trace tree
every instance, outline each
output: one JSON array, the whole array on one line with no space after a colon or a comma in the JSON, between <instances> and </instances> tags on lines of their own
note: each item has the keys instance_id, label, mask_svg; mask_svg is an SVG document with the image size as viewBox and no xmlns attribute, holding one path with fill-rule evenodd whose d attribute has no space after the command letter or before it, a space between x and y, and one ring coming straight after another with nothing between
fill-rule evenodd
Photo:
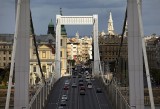
<instances>
[{"instance_id":1,"label":"tree","mask_svg":"<svg viewBox=\"0 0 160 109\"><path fill-rule=\"evenodd\" d=\"M160 85L160 69L150 69L150 72L151 76L157 85Z\"/></svg>"}]
</instances>

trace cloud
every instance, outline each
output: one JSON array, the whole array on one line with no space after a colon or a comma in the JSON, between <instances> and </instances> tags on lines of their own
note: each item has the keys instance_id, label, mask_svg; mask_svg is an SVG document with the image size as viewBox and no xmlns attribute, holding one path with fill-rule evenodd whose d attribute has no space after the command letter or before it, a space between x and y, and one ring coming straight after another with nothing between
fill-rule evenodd
<instances>
[{"instance_id":1,"label":"cloud","mask_svg":"<svg viewBox=\"0 0 160 109\"><path fill-rule=\"evenodd\" d=\"M14 33L15 18L15 9L14 11L15 7L13 0L6 1L2 0L0 0L0 33Z\"/></svg>"},{"instance_id":2,"label":"cloud","mask_svg":"<svg viewBox=\"0 0 160 109\"><path fill-rule=\"evenodd\" d=\"M94 0L87 1L85 0L53 0L47 1L35 0L30 4L32 4L31 7L33 11L33 18L34 20L34 16L38 16L35 18L40 20L35 20L35 25L38 25L38 21L42 20L45 21L50 14L50 18L53 18L54 23L56 18L56 14L59 14L59 9L60 7L63 8L63 15L89 15L98 14L99 18L99 29L100 31L104 30L107 31L107 23L110 9L113 13L113 15L117 13L116 11L119 10L119 13L123 13L121 16L122 17L116 20L118 21L123 18L123 15L124 13L121 11L125 10L126 4L127 3L120 1L122 0L112 0L112 2L107 2L103 0L98 0L100 1ZM89 28L91 27L87 26L81 27L82 29L78 28L80 27L76 28L80 30L75 30L74 26L66 26L68 34L73 35L76 33L72 32L73 31L72 27L74 28L75 31L79 31L81 35L82 34L91 34L91 31L86 31L91 29ZM46 31L47 28L43 28L41 25L41 28ZM37 32L39 31L36 28ZM48 24L48 20L46 23ZM84 29L82 28L86 28L87 29ZM36 15L39 14L41 15ZM44 31L40 31L42 32ZM43 33L39 33L41 34ZM44 27L44 24L43 25Z\"/></svg>"},{"instance_id":3,"label":"cloud","mask_svg":"<svg viewBox=\"0 0 160 109\"><path fill-rule=\"evenodd\" d=\"M63 15L89 15L98 14L99 18L99 29L100 31L105 30L103 31L107 32L107 24L109 15L109 11L111 10L113 18L114 24L114 26L116 33L120 34L122 30L122 28L124 17L126 5L127 4L126 0L107 0L109 1L103 0L53 0L30 0L34 26L36 34L46 34L47 32L47 27L50 20L51 19L53 19L55 25L56 18L56 14L59 14L59 7L63 8ZM147 0L143 0L143 11L142 9L144 29L145 34L150 34L155 33L160 34L160 20L159 22L160 16L160 11L159 3L160 5L160 0L153 0L155 1ZM14 5L15 0L0 0L0 33L14 33L15 19L14 11L15 9L15 3ZM68 35L74 35L75 31L79 31L79 33L84 35L87 34L91 34L92 27L90 26L82 27L84 26L76 27L72 26L68 26L66 27Z\"/></svg>"}]
</instances>

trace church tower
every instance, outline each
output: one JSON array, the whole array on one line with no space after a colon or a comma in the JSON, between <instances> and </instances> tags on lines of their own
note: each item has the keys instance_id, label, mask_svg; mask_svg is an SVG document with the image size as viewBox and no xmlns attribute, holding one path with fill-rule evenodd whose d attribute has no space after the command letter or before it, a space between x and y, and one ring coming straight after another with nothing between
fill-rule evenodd
<instances>
[{"instance_id":1,"label":"church tower","mask_svg":"<svg viewBox=\"0 0 160 109\"><path fill-rule=\"evenodd\" d=\"M53 34L51 35L55 36L54 25L52 21L52 18L50 22L48 25L48 30L47 34Z\"/></svg>"},{"instance_id":2,"label":"church tower","mask_svg":"<svg viewBox=\"0 0 160 109\"><path fill-rule=\"evenodd\" d=\"M108 35L114 35L114 29L113 24L112 13L110 12L108 23Z\"/></svg>"}]
</instances>

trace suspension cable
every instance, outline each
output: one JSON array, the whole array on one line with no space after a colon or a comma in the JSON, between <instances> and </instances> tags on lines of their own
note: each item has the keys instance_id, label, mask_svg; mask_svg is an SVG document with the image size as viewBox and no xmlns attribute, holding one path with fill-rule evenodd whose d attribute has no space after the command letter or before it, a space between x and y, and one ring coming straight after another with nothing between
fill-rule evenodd
<instances>
[{"instance_id":1,"label":"suspension cable","mask_svg":"<svg viewBox=\"0 0 160 109\"><path fill-rule=\"evenodd\" d=\"M30 12L30 18L31 26L31 30L33 38L35 49L36 54L38 62L39 67L40 69L41 77L42 81L46 84L45 78L43 73L40 60L38 52L38 48L36 42L36 40L34 30L32 18L31 11Z\"/></svg>"},{"instance_id":2,"label":"suspension cable","mask_svg":"<svg viewBox=\"0 0 160 109\"><path fill-rule=\"evenodd\" d=\"M121 37L122 35L121 40L118 53L118 58L120 58L121 47L123 46L123 40L125 31L125 27L127 22L127 7L126 9L125 16L125 20L124 20L122 32Z\"/></svg>"},{"instance_id":3,"label":"suspension cable","mask_svg":"<svg viewBox=\"0 0 160 109\"><path fill-rule=\"evenodd\" d=\"M125 32L125 28L127 23L127 9L126 7L125 17L123 25L121 37L121 41L119 46L118 55L116 61L116 66L118 66L119 61L121 53L121 49L123 45L123 41ZM115 73L117 73L117 69L116 68L118 67L115 67L116 71L115 69Z\"/></svg>"}]
</instances>

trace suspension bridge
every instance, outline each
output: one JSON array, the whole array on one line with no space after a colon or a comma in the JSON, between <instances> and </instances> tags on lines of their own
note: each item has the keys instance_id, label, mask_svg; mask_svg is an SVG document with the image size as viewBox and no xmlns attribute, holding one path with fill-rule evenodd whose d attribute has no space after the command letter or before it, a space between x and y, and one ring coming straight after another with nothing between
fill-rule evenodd
<instances>
[{"instance_id":1,"label":"suspension bridge","mask_svg":"<svg viewBox=\"0 0 160 109\"><path fill-rule=\"evenodd\" d=\"M144 91L143 76L145 76L147 77L148 88L150 97L150 101L151 109L155 109L151 83L145 46L142 19L141 12L142 4L142 0L127 0L127 5L126 12L122 34L122 38L121 43L119 47L119 54L117 58L116 66L119 66L119 60L121 49L123 45L123 41L124 29L127 21L128 25L128 66L128 78L129 82L127 87L125 87L126 91L124 87L120 87L116 77L117 67L114 67L115 71L112 75L112 79L104 77L104 66L102 66L99 53L98 36L98 15L95 14L91 16L68 16L56 15L56 49L55 66L55 70L50 79L45 80L44 75L42 71L41 64L38 54L33 24L31 16L30 5L30 0L18 0L17 5L16 18L16 22L13 48L9 81L6 104L5 109L9 109L10 96L13 72L15 66L15 80L14 103L14 109L78 109L145 109L144 96ZM92 89L85 89L81 90L79 86L80 81L79 74L75 75L71 75L70 78L66 77L62 77L61 72L61 64L60 51L61 43L60 39L61 35L61 25L89 25L93 26L93 33L94 59L93 63L91 77L92 85ZM33 31L32 35L34 40L36 51L38 63L40 70L42 83L40 84L35 93L32 97L30 96L29 81L29 67L30 51L29 53L30 42L29 38L30 34L30 23L32 26ZM87 81L86 74L83 72L81 79ZM143 75L143 59L144 61L144 66L146 73ZM83 87L88 87L87 82L83 82ZM124 95L122 91L129 92ZM62 100L63 95L67 95L63 99L66 100ZM84 96L80 94L86 94Z\"/></svg>"}]
</instances>

